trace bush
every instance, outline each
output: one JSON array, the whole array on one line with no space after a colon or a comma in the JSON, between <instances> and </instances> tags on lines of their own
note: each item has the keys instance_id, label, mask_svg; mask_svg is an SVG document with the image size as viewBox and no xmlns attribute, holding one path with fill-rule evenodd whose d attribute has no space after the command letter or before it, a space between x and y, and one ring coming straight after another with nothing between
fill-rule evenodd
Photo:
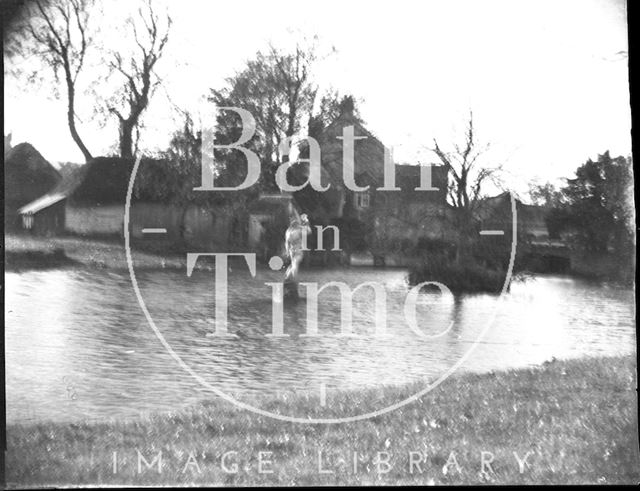
<instances>
[{"instance_id":1,"label":"bush","mask_svg":"<svg viewBox=\"0 0 640 491\"><path fill-rule=\"evenodd\" d=\"M408 282L412 285L427 281L435 281L444 284L455 294L460 293L472 293L477 292L500 293L503 287L506 276L506 271L495 269L490 269L474 263L462 265L450 262L442 258L431 258L429 261L411 270L408 276Z\"/></svg>"}]
</instances>

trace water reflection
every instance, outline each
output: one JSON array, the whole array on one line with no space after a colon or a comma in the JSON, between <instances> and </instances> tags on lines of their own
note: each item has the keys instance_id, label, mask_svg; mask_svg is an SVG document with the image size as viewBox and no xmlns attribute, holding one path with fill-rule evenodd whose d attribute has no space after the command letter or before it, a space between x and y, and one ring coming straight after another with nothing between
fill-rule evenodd
<instances>
[{"instance_id":1,"label":"water reflection","mask_svg":"<svg viewBox=\"0 0 640 491\"><path fill-rule=\"evenodd\" d=\"M271 331L271 292L265 282L280 280L280 274L262 270L254 280L246 272L234 271L229 278L229 328L238 338L213 337L213 273L198 271L190 278L178 272L160 271L138 273L138 281L149 309L163 335L185 362L212 384L241 398L254 394L267 395L283 391L315 390L321 382L335 390L435 379L467 352L481 331L494 316L490 329L460 370L481 371L537 364L549 359L634 352L635 338L633 291L561 277L543 277L514 285L506 298L484 295L464 296L442 303L433 295L422 295L417 308L418 328L431 335L452 327L444 335L430 339L419 338L405 323L403 307L407 291L402 270L351 269L343 271L305 271L300 281L314 281L321 285L339 277L353 288L366 280L383 282L387 293L388 334L383 337L374 335L375 298L371 289L361 289L354 297L353 338L330 335L340 333L340 297L336 289L321 293L318 311L320 337L306 337L306 303L285 306L284 330L288 337L266 337ZM175 363L149 328L135 298L128 275L109 272L56 270L6 274L6 362L7 416L9 421L135 416L143 412L173 410L211 396Z\"/></svg>"}]
</instances>

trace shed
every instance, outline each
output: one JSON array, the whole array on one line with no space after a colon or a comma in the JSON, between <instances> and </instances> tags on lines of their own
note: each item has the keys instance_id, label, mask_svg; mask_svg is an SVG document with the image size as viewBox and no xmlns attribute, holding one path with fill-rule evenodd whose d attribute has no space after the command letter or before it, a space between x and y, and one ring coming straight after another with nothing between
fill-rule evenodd
<instances>
[{"instance_id":1,"label":"shed","mask_svg":"<svg viewBox=\"0 0 640 491\"><path fill-rule=\"evenodd\" d=\"M8 228L19 227L21 223L19 216L19 209L29 203L40 198L43 194L48 192L61 180L61 176L55 168L29 143L21 143L13 147L8 148L5 155L4 170L5 176L4 187L5 224Z\"/></svg>"},{"instance_id":2,"label":"shed","mask_svg":"<svg viewBox=\"0 0 640 491\"><path fill-rule=\"evenodd\" d=\"M29 230L39 235L52 235L63 231L65 226L65 206L66 196L61 193L52 193L44 196L19 209L19 213L22 221L22 226L25 230Z\"/></svg>"},{"instance_id":3,"label":"shed","mask_svg":"<svg viewBox=\"0 0 640 491\"><path fill-rule=\"evenodd\" d=\"M80 167L63 179L48 192L17 210L20 215L23 228L30 230L37 234L51 234L66 231L82 234L121 234L123 225L124 199L132 163L116 158L99 157Z\"/></svg>"}]
</instances>

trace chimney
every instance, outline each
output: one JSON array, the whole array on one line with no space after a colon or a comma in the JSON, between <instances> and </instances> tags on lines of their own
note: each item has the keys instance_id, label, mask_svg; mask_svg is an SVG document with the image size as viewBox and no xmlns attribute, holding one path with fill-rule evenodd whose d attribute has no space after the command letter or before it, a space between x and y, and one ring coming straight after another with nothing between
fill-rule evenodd
<instances>
[{"instance_id":1,"label":"chimney","mask_svg":"<svg viewBox=\"0 0 640 491\"><path fill-rule=\"evenodd\" d=\"M342 98L340 105L340 114L345 116L354 117L355 108L355 104L353 96L349 95Z\"/></svg>"}]
</instances>

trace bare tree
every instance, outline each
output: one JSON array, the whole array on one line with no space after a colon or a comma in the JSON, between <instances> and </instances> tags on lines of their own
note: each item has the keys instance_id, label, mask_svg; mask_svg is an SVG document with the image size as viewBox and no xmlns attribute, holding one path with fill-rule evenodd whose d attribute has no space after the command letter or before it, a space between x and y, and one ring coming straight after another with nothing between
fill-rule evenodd
<instances>
[{"instance_id":1,"label":"bare tree","mask_svg":"<svg viewBox=\"0 0 640 491\"><path fill-rule=\"evenodd\" d=\"M454 143L451 151L443 150L434 137L434 147L430 149L449 170L448 199L454 210L454 226L456 227L459 239L458 244L458 260L465 260L468 256L473 228L474 213L480 200L483 187L489 180L495 180L502 166L486 167L480 166L479 161L489 148L490 144L480 145L476 138L473 121L473 114L470 110L469 118L465 131L464 141L462 145Z\"/></svg>"},{"instance_id":2,"label":"bare tree","mask_svg":"<svg viewBox=\"0 0 640 491\"><path fill-rule=\"evenodd\" d=\"M453 151L443 151L434 137L434 148L430 149L437 155L441 162L449 168L451 178L448 187L448 197L452 206L466 214L471 214L480 196L483 184L488 180L494 178L500 167L487 168L476 165L480 157L486 153L490 146L489 143L481 147L476 140L473 122L473 115L471 111L465 132L465 139L463 145L453 144Z\"/></svg>"},{"instance_id":3,"label":"bare tree","mask_svg":"<svg viewBox=\"0 0 640 491\"><path fill-rule=\"evenodd\" d=\"M162 56L168 40L172 21L171 17L167 15L165 21L161 22L160 16L155 12L151 0L147 0L146 9L140 8L136 19L129 19L128 24L131 29L136 46L135 51L130 57L118 52L112 52L109 67L124 78L122 89L117 98L108 103L108 111L117 117L119 126L119 152L121 157L130 159L134 154L134 130L137 134L135 143L136 151L139 137L139 128L141 116L147 107L156 88L161 81L155 71L156 64Z\"/></svg>"},{"instance_id":4,"label":"bare tree","mask_svg":"<svg viewBox=\"0 0 640 491\"><path fill-rule=\"evenodd\" d=\"M77 128L76 99L78 79L83 69L91 41L89 34L89 9L91 5L89 0L35 0L26 5L22 20L15 29L14 46L9 52L13 56L19 55L26 58L35 57L53 69L55 80L59 84L63 81L67 97L67 123L72 137L87 162L92 156L80 135Z\"/></svg>"}]
</instances>

